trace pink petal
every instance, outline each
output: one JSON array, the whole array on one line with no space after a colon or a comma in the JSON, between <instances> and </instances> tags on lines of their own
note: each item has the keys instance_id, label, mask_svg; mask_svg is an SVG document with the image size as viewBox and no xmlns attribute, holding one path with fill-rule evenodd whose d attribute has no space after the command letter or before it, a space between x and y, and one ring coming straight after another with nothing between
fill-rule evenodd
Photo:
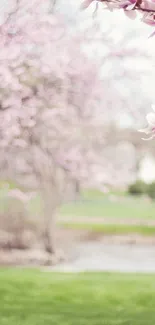
<instances>
[{"instance_id":1,"label":"pink petal","mask_svg":"<svg viewBox=\"0 0 155 325\"><path fill-rule=\"evenodd\" d=\"M82 3L80 9L83 10L89 7L89 5L95 0L87 0L83 2Z\"/></svg>"},{"instance_id":2,"label":"pink petal","mask_svg":"<svg viewBox=\"0 0 155 325\"><path fill-rule=\"evenodd\" d=\"M132 10L128 11L129 10L124 10L125 15L129 18L133 20L137 17L137 12Z\"/></svg>"}]
</instances>

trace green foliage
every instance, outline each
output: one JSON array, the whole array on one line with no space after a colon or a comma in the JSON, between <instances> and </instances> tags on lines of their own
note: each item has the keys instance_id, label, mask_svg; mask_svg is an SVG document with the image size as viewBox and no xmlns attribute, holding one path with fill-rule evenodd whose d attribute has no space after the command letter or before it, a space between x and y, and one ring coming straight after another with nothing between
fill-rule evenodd
<instances>
[{"instance_id":1,"label":"green foliage","mask_svg":"<svg viewBox=\"0 0 155 325\"><path fill-rule=\"evenodd\" d=\"M155 182L152 182L152 183L148 185L148 196L153 199L155 199Z\"/></svg>"},{"instance_id":2,"label":"green foliage","mask_svg":"<svg viewBox=\"0 0 155 325\"><path fill-rule=\"evenodd\" d=\"M128 189L128 193L132 195L140 195L147 194L148 189L148 185L144 182L139 180L134 183L130 185L129 185Z\"/></svg>"},{"instance_id":3,"label":"green foliage","mask_svg":"<svg viewBox=\"0 0 155 325\"><path fill-rule=\"evenodd\" d=\"M35 270L27 271L29 270L10 269L10 270L0 270L0 299L1 303L0 312L0 324L3 325L81 325L155 325L155 312L154 308L155 296L155 275L126 274L94 273L70 274L58 274L51 272L40 272Z\"/></svg>"}]
</instances>

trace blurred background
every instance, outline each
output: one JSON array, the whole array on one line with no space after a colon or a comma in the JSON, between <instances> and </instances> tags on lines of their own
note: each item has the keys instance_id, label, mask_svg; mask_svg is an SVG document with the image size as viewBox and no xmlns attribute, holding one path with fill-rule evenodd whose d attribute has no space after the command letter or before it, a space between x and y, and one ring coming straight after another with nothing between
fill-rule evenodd
<instances>
[{"instance_id":1,"label":"blurred background","mask_svg":"<svg viewBox=\"0 0 155 325\"><path fill-rule=\"evenodd\" d=\"M154 38L148 38L153 28L144 24L139 19L131 20L120 10L112 12L105 10L100 2L97 11L95 1L84 11L80 10L81 0L0 0L0 302L0 325L7 325L132 325L155 325L154 301L155 297L155 141L142 141L142 134L137 131L147 126L146 115L150 112L155 101L154 97L155 73L155 45Z\"/></svg>"},{"instance_id":2,"label":"blurred background","mask_svg":"<svg viewBox=\"0 0 155 325\"><path fill-rule=\"evenodd\" d=\"M5 40L8 30L11 36L11 42L2 43L1 64L0 76L1 80L1 134L0 145L1 151L0 180L0 245L1 249L0 264L18 264L12 254L19 255L19 263L27 264L27 257L21 262L21 254L33 254L35 264L38 256L39 263L45 263L46 258L45 253L52 253L51 264L64 260L73 265L77 259L81 259L81 267L105 269L104 252L106 243L114 256L118 253L113 250L115 244L122 245L124 257L129 244L146 245L155 243L155 148L154 141L146 142L142 140L138 129L146 126L146 114L151 111L154 98L155 65L154 61L155 49L154 40L148 38L152 27L143 24L138 19L130 20L120 11L111 12L104 10L101 4L96 12L94 3L85 11L80 10L81 1L58 0L49 2L47 7L39 3L35 17L36 6L26 6L25 2L3 1L0 6L1 14L1 26ZM120 260L106 263L107 267L119 269ZM50 34L48 23L43 17L44 11L53 21ZM143 262L143 250L137 246L141 250L137 252ZM144 265L138 266L133 260L133 267L141 269ZM28 70L30 64L39 71ZM17 88L13 86L15 76L18 82ZM55 257L57 249L61 251L59 258ZM38 33L32 32L38 23ZM20 25L19 34L22 38L18 40L18 29ZM18 55L15 50L20 45ZM29 27L29 14L32 19ZM22 121L26 121L28 127L24 125ZM98 255L98 262L94 261ZM24 63L28 67L26 71Z\"/></svg>"}]
</instances>

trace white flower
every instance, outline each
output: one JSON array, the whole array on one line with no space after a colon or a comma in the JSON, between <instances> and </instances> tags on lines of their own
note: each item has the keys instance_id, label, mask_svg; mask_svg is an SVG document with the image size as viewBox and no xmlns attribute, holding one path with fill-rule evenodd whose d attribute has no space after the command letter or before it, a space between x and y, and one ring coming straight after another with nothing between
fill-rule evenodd
<instances>
[{"instance_id":1,"label":"white flower","mask_svg":"<svg viewBox=\"0 0 155 325\"><path fill-rule=\"evenodd\" d=\"M148 123L148 126L146 128L142 129L141 129L138 131L146 134L146 135L150 135L150 137L146 138L141 138L144 140L150 140L154 138L155 138L155 105L152 105L152 110L153 108L154 113L151 113L147 114L146 118Z\"/></svg>"}]
</instances>

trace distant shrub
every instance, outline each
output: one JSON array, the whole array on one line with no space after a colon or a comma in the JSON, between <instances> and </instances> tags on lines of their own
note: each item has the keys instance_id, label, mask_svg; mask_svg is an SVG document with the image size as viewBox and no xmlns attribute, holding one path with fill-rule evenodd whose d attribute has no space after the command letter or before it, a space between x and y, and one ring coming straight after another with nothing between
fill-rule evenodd
<instances>
[{"instance_id":1,"label":"distant shrub","mask_svg":"<svg viewBox=\"0 0 155 325\"><path fill-rule=\"evenodd\" d=\"M25 202L22 199L22 197L15 197L15 194L14 197L8 196L4 198L5 202L5 210L4 212L0 214L0 249L4 248L9 249L24 249L31 248L36 240L37 232L37 225L34 220L31 219L28 213Z\"/></svg>"},{"instance_id":2,"label":"distant shrub","mask_svg":"<svg viewBox=\"0 0 155 325\"><path fill-rule=\"evenodd\" d=\"M146 194L148 193L148 185L144 182L139 180L129 186L128 189L128 193L132 195L138 195L136 196Z\"/></svg>"},{"instance_id":3,"label":"distant shrub","mask_svg":"<svg viewBox=\"0 0 155 325\"><path fill-rule=\"evenodd\" d=\"M148 191L147 192L149 197L153 199L155 199L155 182L152 182L152 183L148 185Z\"/></svg>"}]
</instances>

